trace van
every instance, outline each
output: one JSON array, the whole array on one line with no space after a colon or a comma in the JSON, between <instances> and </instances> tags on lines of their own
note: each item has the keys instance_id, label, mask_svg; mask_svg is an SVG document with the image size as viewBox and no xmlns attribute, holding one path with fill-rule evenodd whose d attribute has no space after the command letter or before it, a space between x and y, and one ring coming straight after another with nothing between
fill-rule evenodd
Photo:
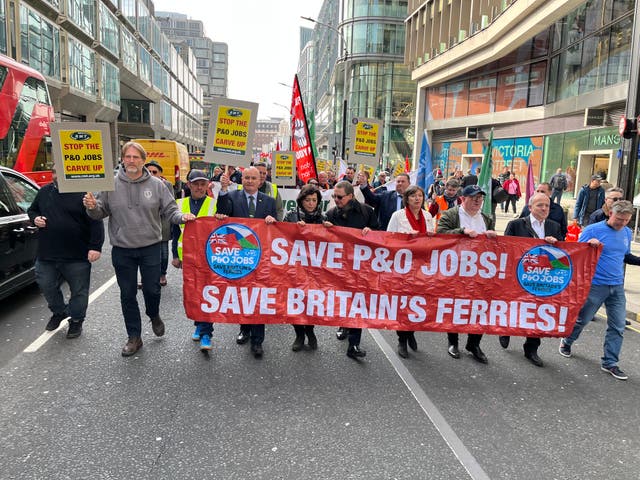
<instances>
[{"instance_id":1,"label":"van","mask_svg":"<svg viewBox=\"0 0 640 480\"><path fill-rule=\"evenodd\" d=\"M171 140L145 139L134 139L133 141L138 143L144 148L147 153L147 162L154 160L161 166L163 170L162 175L173 185L175 194L178 194L182 187L182 183L186 181L188 173L190 169L188 151L185 145Z\"/></svg>"}]
</instances>

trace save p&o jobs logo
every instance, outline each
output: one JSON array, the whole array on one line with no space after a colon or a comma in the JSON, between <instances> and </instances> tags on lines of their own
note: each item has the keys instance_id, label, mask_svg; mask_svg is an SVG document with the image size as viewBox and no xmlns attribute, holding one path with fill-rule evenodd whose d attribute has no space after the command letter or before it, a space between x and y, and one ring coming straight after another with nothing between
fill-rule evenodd
<instances>
[{"instance_id":1,"label":"save p&o jobs logo","mask_svg":"<svg viewBox=\"0 0 640 480\"><path fill-rule=\"evenodd\" d=\"M231 223L221 226L209 234L206 246L206 254L208 265L213 272L227 279L238 279L246 276L257 268L261 255L261 246L257 235L249 228L243 225Z\"/></svg>"},{"instance_id":2,"label":"save p&o jobs logo","mask_svg":"<svg viewBox=\"0 0 640 480\"><path fill-rule=\"evenodd\" d=\"M522 256L517 268L517 278L522 288L529 293L542 297L551 296L561 292L567 287L572 278L573 268L571 260L567 252L558 248L547 245L540 245L529 250Z\"/></svg>"}]
</instances>

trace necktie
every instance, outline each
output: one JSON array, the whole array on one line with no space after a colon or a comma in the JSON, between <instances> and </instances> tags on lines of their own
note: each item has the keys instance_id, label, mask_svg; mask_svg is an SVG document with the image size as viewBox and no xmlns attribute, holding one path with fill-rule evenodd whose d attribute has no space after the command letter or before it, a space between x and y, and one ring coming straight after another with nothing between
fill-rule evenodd
<instances>
[{"instance_id":1,"label":"necktie","mask_svg":"<svg viewBox=\"0 0 640 480\"><path fill-rule=\"evenodd\" d=\"M249 196L248 200L249 200L248 210L249 212L249 217L251 218L255 217L256 209L255 201L253 196Z\"/></svg>"}]
</instances>

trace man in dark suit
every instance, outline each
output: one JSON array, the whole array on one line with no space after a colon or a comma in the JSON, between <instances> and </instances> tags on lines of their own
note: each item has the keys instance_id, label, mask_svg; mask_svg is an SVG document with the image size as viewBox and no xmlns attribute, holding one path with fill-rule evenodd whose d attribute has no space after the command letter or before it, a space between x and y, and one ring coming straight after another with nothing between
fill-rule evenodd
<instances>
[{"instance_id":1,"label":"man in dark suit","mask_svg":"<svg viewBox=\"0 0 640 480\"><path fill-rule=\"evenodd\" d=\"M558 239L564 241L567 231L567 219L563 208L557 203L552 201L549 208L548 219L554 221L559 224L561 237ZM544 182L539 184L536 189L536 193L543 193L551 198L552 193L552 189L549 183ZM528 205L526 205L521 213L520 218L530 217L529 216L531 212Z\"/></svg>"},{"instance_id":2,"label":"man in dark suit","mask_svg":"<svg viewBox=\"0 0 640 480\"><path fill-rule=\"evenodd\" d=\"M531 213L525 217L510 221L507 226L504 233L505 236L512 236L544 239L548 243L553 244L562 239L560 225L556 222L548 218L550 209L550 205L557 205L550 203L550 197L545 193L540 192L534 194L529 200L529 209ZM524 356L536 366L542 367L543 363L537 353L538 348L541 342L540 338L534 337L527 337L524 344ZM500 345L504 348L508 348L510 336L499 336Z\"/></svg>"},{"instance_id":3,"label":"man in dark suit","mask_svg":"<svg viewBox=\"0 0 640 480\"><path fill-rule=\"evenodd\" d=\"M263 218L267 224L275 223L277 215L275 199L257 191L260 184L260 173L256 167L244 168L242 176L242 190L228 191L230 182L228 175L222 175L220 180L221 184L221 190L218 197L216 218L236 217L243 218ZM241 324L239 333L236 340L238 344L244 344L251 340L251 350L256 358L260 358L263 354L262 344L264 340L265 332L265 324Z\"/></svg>"},{"instance_id":4,"label":"man in dark suit","mask_svg":"<svg viewBox=\"0 0 640 480\"><path fill-rule=\"evenodd\" d=\"M394 191L390 191L384 190L374 193L369 189L367 184L359 186L364 197L366 204L374 207L377 215L380 230L386 230L390 219L393 213L402 207L402 198L404 193L410 185L410 178L408 174L403 173L396 176L396 187Z\"/></svg>"},{"instance_id":5,"label":"man in dark suit","mask_svg":"<svg viewBox=\"0 0 640 480\"><path fill-rule=\"evenodd\" d=\"M461 187L463 188L470 185L477 185L478 183L478 178L475 174L475 168L471 168L466 175L462 178L461 183Z\"/></svg>"}]
</instances>

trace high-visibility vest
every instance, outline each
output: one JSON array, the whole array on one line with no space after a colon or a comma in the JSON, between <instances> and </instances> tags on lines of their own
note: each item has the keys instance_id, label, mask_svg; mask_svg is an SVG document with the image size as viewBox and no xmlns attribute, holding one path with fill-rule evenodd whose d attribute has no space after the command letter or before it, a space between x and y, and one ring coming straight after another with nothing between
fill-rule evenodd
<instances>
[{"instance_id":1,"label":"high-visibility vest","mask_svg":"<svg viewBox=\"0 0 640 480\"><path fill-rule=\"evenodd\" d=\"M216 204L212 197L206 196L196 216L197 217L213 216L216 212ZM185 197L187 198L178 199L177 203L180 210L183 214L192 213L190 210L190 197ZM177 251L179 260L182 261L183 256L182 253L183 243L182 243L184 231L184 224L179 225L181 232L178 241Z\"/></svg>"}]
</instances>

